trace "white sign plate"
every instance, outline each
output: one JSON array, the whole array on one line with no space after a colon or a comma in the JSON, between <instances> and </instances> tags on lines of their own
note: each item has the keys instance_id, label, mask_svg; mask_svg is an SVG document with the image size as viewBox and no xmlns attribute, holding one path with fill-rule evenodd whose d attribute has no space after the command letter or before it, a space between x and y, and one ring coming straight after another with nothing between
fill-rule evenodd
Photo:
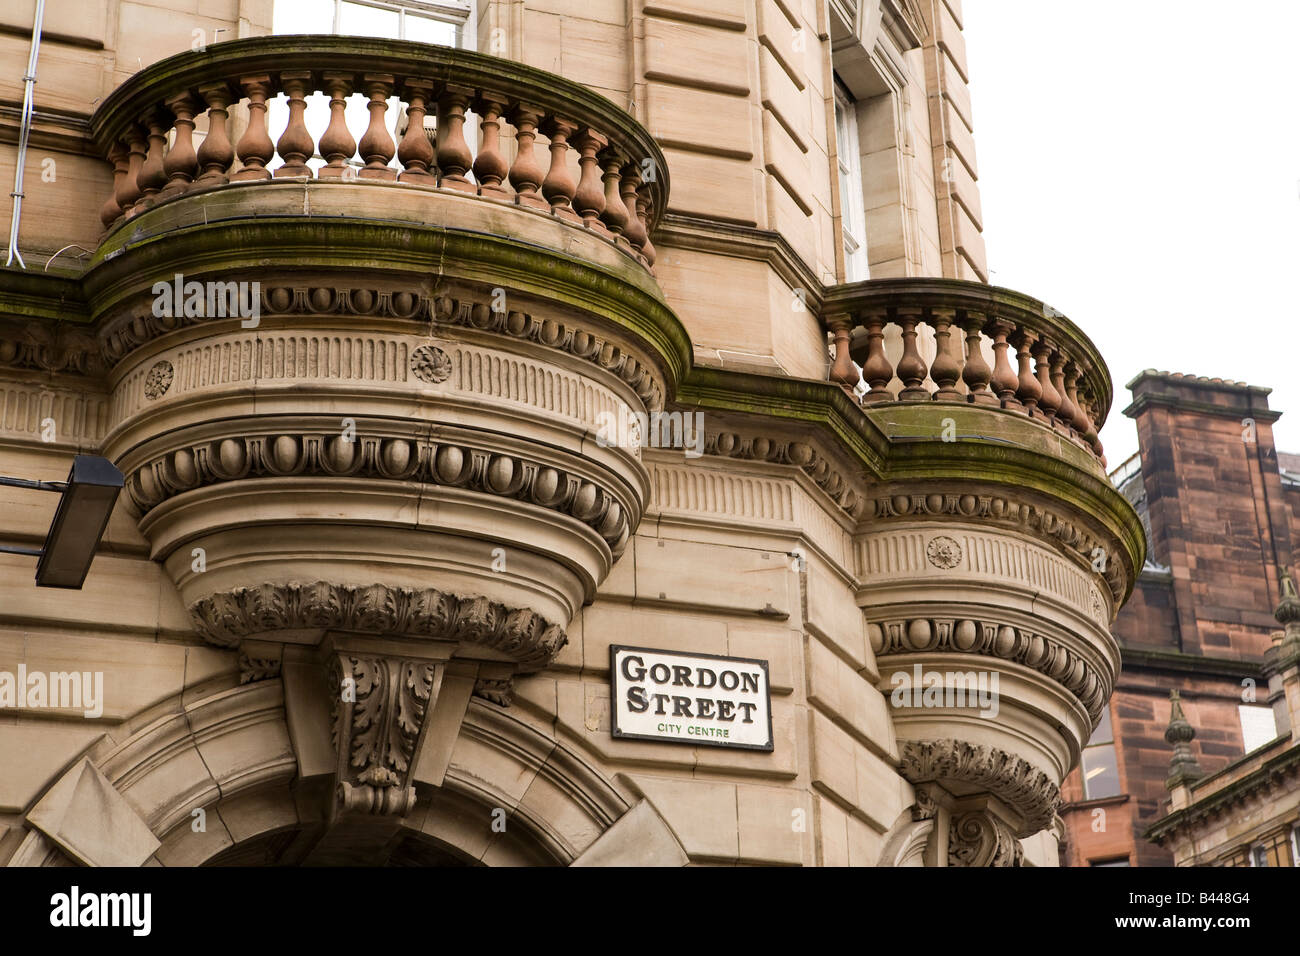
<instances>
[{"instance_id":1,"label":"white sign plate","mask_svg":"<svg viewBox=\"0 0 1300 956\"><path fill-rule=\"evenodd\" d=\"M712 746L773 751L769 674L767 661L697 654L693 655L647 648L611 645L611 731L614 738L679 742L697 746Z\"/></svg>"}]
</instances>

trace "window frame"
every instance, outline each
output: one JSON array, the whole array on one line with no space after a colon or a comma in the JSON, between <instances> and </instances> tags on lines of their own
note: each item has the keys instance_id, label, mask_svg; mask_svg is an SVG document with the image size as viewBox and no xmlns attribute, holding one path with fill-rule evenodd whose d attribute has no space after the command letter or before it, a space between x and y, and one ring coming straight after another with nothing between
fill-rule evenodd
<instances>
[{"instance_id":1,"label":"window frame","mask_svg":"<svg viewBox=\"0 0 1300 956\"><path fill-rule=\"evenodd\" d=\"M1123 781L1120 775L1120 765L1113 726L1109 708L1103 709L1103 721L1110 731L1107 740L1095 740L1097 734L1101 729L1103 723L1099 723L1098 727L1081 750L1079 769L1084 801L1110 799L1125 794ZM1116 792L1102 795L1094 795L1089 792L1089 780L1085 765L1086 754L1091 750L1098 751L1108 747L1111 751L1115 778Z\"/></svg>"},{"instance_id":2,"label":"window frame","mask_svg":"<svg viewBox=\"0 0 1300 956\"><path fill-rule=\"evenodd\" d=\"M474 35L468 26L476 20L476 0L318 0L321 4L332 3L333 9L331 35L340 35L340 26L343 2L369 8L398 14L398 36L394 39L405 39L406 29L406 16L408 12L420 17L448 24L456 30L456 49L474 49L473 41Z\"/></svg>"},{"instance_id":3,"label":"window frame","mask_svg":"<svg viewBox=\"0 0 1300 956\"><path fill-rule=\"evenodd\" d=\"M863 176L861 166L861 143L857 120L857 101L848 91L840 79L836 76L833 81L837 181L840 191L840 244L844 257L844 276L847 283L871 278L867 253L866 218ZM850 147L846 156L845 143Z\"/></svg>"}]
</instances>

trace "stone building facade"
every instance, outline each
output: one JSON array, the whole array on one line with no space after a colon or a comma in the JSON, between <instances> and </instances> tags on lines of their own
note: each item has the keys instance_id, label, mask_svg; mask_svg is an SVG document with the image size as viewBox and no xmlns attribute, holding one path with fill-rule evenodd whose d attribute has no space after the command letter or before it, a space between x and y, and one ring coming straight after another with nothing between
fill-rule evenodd
<instances>
[{"instance_id":1,"label":"stone building facade","mask_svg":"<svg viewBox=\"0 0 1300 956\"><path fill-rule=\"evenodd\" d=\"M1105 711L1121 662L1109 627L1139 575L1146 544L1135 509L1108 481L1098 433L1113 403L1106 363L1080 328L1036 298L987 285L960 3L954 0L544 0L371 4L391 25L383 37L346 36L354 4L304 0L310 35L284 36L269 0L206 4L114 0L45 8L34 114L21 110L35 3L7 5L0 26L0 176L9 177L26 138L17 263L0 272L0 473L60 480L77 452L111 458L127 481L84 589L56 594L32 587L30 557L0 554L0 673L100 673L103 711L31 701L0 717L0 860L11 865L293 863L522 864L1057 865L1060 788ZM755 750L613 735L611 644L762 663L770 685L771 741ZM0 487L5 539L38 548L51 516L39 493ZM460 47L423 45L430 21Z\"/></svg>"},{"instance_id":2,"label":"stone building facade","mask_svg":"<svg viewBox=\"0 0 1300 956\"><path fill-rule=\"evenodd\" d=\"M1124 664L1106 723L1085 751L1082 766L1066 780L1062 815L1068 835L1062 856L1068 865L1157 865L1218 860L1202 846L1195 854L1176 852L1170 839L1153 842L1146 836L1169 809L1171 690L1179 692L1182 725L1195 733L1196 776L1183 780L1199 795L1249 773L1263 759L1292 750L1291 717L1283 684L1284 664L1275 660L1300 540L1300 461L1275 447L1272 426L1281 413L1269 407L1268 389L1221 379L1148 370L1130 382L1133 401L1124 412L1136 421L1140 452L1114 474L1117 485L1140 511L1150 546L1133 597L1117 617L1113 628ZM1220 800L1216 813L1253 827L1255 810ZM1288 806L1278 805L1284 840ZM1182 795L1183 805L1201 798Z\"/></svg>"}]
</instances>

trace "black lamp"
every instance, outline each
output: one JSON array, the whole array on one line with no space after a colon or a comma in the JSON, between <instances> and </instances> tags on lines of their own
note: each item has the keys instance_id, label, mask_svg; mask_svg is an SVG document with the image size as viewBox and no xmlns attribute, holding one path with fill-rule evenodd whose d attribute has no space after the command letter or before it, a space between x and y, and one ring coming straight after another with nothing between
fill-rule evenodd
<instances>
[{"instance_id":1,"label":"black lamp","mask_svg":"<svg viewBox=\"0 0 1300 956\"><path fill-rule=\"evenodd\" d=\"M80 589L86 577L118 496L124 485L123 475L111 462L100 456L76 455L66 483L34 481L6 478L0 480L0 484L61 492L61 498L41 551L15 547L0 547L2 551L40 556L36 572L36 586Z\"/></svg>"}]
</instances>

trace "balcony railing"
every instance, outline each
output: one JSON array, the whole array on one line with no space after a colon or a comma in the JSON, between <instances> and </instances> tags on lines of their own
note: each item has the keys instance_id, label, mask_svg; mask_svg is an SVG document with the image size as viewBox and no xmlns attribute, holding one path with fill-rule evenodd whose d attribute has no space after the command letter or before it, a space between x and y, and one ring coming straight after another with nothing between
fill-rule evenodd
<instances>
[{"instance_id":1,"label":"balcony railing","mask_svg":"<svg viewBox=\"0 0 1300 956\"><path fill-rule=\"evenodd\" d=\"M471 52L410 42L334 36L277 36L238 40L167 58L134 75L108 97L91 118L91 133L103 156L114 165L114 187L100 214L106 230L174 197L235 185L290 180L395 182L413 187L438 188L529 209L591 231L649 269L656 258L650 235L668 200L668 172L660 150L648 132L615 104L579 85L535 68ZM305 121L307 98L318 91L329 97L330 120L317 141ZM273 144L267 127L267 104L282 92L287 97L289 118L283 134ZM348 129L345 101L355 92L368 98L369 123L364 130ZM385 123L390 96L405 102L410 122L397 143ZM228 110L241 100L247 102L248 126L232 144ZM468 115L477 115L480 142L473 152L465 136ZM548 137L549 168L537 160L537 135ZM318 154L326 164L314 172L307 160ZM207 128L196 148L196 126ZM277 153L283 164L271 171ZM363 167L349 162L358 153Z\"/></svg>"},{"instance_id":2,"label":"balcony railing","mask_svg":"<svg viewBox=\"0 0 1300 956\"><path fill-rule=\"evenodd\" d=\"M1003 288L957 280L922 278L871 280L828 289L821 313L824 326L833 335L835 351L829 378L859 392L864 382L869 388L860 396L864 409L885 403L952 402L1003 409L1052 429L1090 451L1105 465L1099 434L1113 400L1109 371L1095 346L1068 318L1040 301ZM926 349L933 357L927 360L918 341L925 328L932 330ZM886 350L887 334L895 346Z\"/></svg>"}]
</instances>

